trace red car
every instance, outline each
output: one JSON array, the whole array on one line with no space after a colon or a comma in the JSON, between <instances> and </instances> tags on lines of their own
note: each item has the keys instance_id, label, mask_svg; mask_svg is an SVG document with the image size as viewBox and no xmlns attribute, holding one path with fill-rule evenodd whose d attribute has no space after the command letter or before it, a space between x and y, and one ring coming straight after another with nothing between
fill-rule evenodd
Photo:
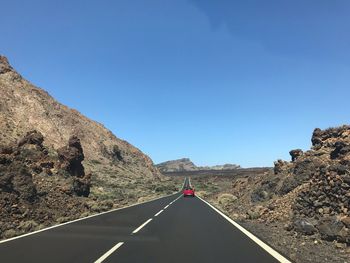
<instances>
[{"instance_id":1,"label":"red car","mask_svg":"<svg viewBox=\"0 0 350 263\"><path fill-rule=\"evenodd\" d=\"M189 196L193 197L195 196L195 192L194 188L192 188L188 187L184 189L183 192L183 196L185 197Z\"/></svg>"}]
</instances>

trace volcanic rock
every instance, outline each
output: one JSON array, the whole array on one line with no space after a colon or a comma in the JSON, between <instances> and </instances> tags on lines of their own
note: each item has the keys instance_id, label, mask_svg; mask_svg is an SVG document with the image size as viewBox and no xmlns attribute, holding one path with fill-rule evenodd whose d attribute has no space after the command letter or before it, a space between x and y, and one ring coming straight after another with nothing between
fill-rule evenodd
<instances>
[{"instance_id":1,"label":"volcanic rock","mask_svg":"<svg viewBox=\"0 0 350 263\"><path fill-rule=\"evenodd\" d=\"M57 151L60 164L59 163L59 168L68 172L71 176L80 177L84 177L85 173L84 168L81 162L84 160L84 155L82 147L79 138L74 135L69 138L68 145L64 147L58 149Z\"/></svg>"}]
</instances>

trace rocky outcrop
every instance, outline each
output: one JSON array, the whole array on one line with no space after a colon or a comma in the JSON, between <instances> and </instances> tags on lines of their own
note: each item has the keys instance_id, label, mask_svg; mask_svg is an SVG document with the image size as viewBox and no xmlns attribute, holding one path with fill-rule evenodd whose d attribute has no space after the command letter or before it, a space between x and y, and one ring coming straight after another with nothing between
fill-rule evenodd
<instances>
[{"instance_id":1,"label":"rocky outcrop","mask_svg":"<svg viewBox=\"0 0 350 263\"><path fill-rule=\"evenodd\" d=\"M349 218L350 212L350 126L345 125L340 127L323 130L319 129L315 129L312 136L312 149L304 153L300 150L294 150L290 152L292 157L292 162L288 163L280 161L275 163L275 174L282 179L281 187L277 191L280 195L284 195L300 187L295 200L292 206L294 217L299 222L307 220L315 222L313 225L317 230L323 239L330 240L336 240L339 242L349 242L349 226L345 224L338 218ZM294 227L296 231L305 232L299 225Z\"/></svg>"},{"instance_id":2,"label":"rocky outcrop","mask_svg":"<svg viewBox=\"0 0 350 263\"><path fill-rule=\"evenodd\" d=\"M80 141L76 136L73 136L69 138L68 145L58 149L59 168L67 172L72 176L79 177L84 177L85 175L84 166L83 168L82 162L84 159L84 155L82 147Z\"/></svg>"},{"instance_id":3,"label":"rocky outcrop","mask_svg":"<svg viewBox=\"0 0 350 263\"><path fill-rule=\"evenodd\" d=\"M74 135L68 140L68 145L57 150L58 154L59 163L58 168L66 172L71 176L75 177L73 183L73 191L79 196L83 196L87 197L90 192L91 179L91 175L85 175L85 171L82 162L84 159L84 155L82 147L79 138Z\"/></svg>"}]
</instances>

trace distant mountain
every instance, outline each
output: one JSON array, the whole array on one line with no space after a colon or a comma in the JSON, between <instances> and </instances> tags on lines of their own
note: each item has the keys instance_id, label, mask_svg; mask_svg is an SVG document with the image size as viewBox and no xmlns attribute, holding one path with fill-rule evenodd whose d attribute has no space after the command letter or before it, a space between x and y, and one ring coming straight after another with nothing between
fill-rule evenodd
<instances>
[{"instance_id":1,"label":"distant mountain","mask_svg":"<svg viewBox=\"0 0 350 263\"><path fill-rule=\"evenodd\" d=\"M198 167L200 171L201 170L230 170L240 168L240 165L232 164L226 164L222 165L208 166L204 166Z\"/></svg>"},{"instance_id":2,"label":"distant mountain","mask_svg":"<svg viewBox=\"0 0 350 263\"><path fill-rule=\"evenodd\" d=\"M167 161L156 165L157 168L162 172L169 172L188 171L194 171L198 170L198 167L188 158L181 158L183 159L173 160Z\"/></svg>"},{"instance_id":3,"label":"distant mountain","mask_svg":"<svg viewBox=\"0 0 350 263\"><path fill-rule=\"evenodd\" d=\"M164 173L169 172L194 171L209 170L230 170L240 168L240 166L235 164L229 164L210 166L197 166L188 158L181 158L183 159L172 160L157 164L156 166L159 170L160 171Z\"/></svg>"}]
</instances>

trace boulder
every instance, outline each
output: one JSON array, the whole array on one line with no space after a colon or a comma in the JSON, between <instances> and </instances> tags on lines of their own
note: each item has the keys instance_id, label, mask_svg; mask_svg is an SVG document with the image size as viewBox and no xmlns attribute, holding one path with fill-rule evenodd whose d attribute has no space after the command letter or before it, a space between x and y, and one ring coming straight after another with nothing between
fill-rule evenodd
<instances>
[{"instance_id":1,"label":"boulder","mask_svg":"<svg viewBox=\"0 0 350 263\"><path fill-rule=\"evenodd\" d=\"M293 227L295 230L296 231L307 235L311 235L317 232L317 230L313 224L308 220L306 219L295 219L293 222Z\"/></svg>"},{"instance_id":2,"label":"boulder","mask_svg":"<svg viewBox=\"0 0 350 263\"><path fill-rule=\"evenodd\" d=\"M318 225L317 224L317 228L322 238L329 241L338 240L336 239L340 236L340 232L343 228L344 227L342 222L338 220L334 217L324 217L326 218L321 218Z\"/></svg>"}]
</instances>

